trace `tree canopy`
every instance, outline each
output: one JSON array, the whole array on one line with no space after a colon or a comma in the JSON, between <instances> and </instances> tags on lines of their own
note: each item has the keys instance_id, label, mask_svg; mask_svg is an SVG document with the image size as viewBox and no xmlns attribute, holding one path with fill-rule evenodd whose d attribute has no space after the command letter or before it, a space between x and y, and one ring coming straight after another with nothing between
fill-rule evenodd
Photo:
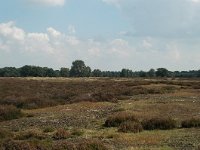
<instances>
[{"instance_id":1,"label":"tree canopy","mask_svg":"<svg viewBox=\"0 0 200 150\"><path fill-rule=\"evenodd\" d=\"M66 67L61 67L60 70L55 70L51 68L38 66L26 65L20 68L10 67L8 67L0 68L0 77L126 77L124 78L133 77L188 77L186 78L193 77L200 77L200 70L182 71L169 71L165 68L151 69L148 71L131 71L133 70L123 68L121 71L102 71L99 69L90 70L92 69L88 66L86 66L84 61L82 60L76 60L72 62L72 64L71 69L70 69Z\"/></svg>"}]
</instances>

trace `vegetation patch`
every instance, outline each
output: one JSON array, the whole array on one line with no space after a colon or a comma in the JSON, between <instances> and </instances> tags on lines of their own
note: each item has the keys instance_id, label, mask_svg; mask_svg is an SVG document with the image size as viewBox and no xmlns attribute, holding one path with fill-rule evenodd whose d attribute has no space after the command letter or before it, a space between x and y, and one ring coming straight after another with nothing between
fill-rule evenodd
<instances>
[{"instance_id":1,"label":"vegetation patch","mask_svg":"<svg viewBox=\"0 0 200 150\"><path fill-rule=\"evenodd\" d=\"M53 132L54 130L54 128L50 127L45 127L43 130L44 134L45 133Z\"/></svg>"},{"instance_id":2,"label":"vegetation patch","mask_svg":"<svg viewBox=\"0 0 200 150\"><path fill-rule=\"evenodd\" d=\"M104 126L107 127L119 127L123 122L130 121L138 122L139 121L136 116L130 113L126 112L120 112L118 113L113 115L108 118L105 122Z\"/></svg>"},{"instance_id":3,"label":"vegetation patch","mask_svg":"<svg viewBox=\"0 0 200 150\"><path fill-rule=\"evenodd\" d=\"M177 122L174 120L170 118L151 118L153 119L146 120L145 119L142 123L144 129L147 130L153 130L157 129L164 130L173 129L177 127Z\"/></svg>"},{"instance_id":4,"label":"vegetation patch","mask_svg":"<svg viewBox=\"0 0 200 150\"><path fill-rule=\"evenodd\" d=\"M108 149L101 141L92 139L81 139L81 141L72 142L64 141L59 142L55 144L54 144L52 149L55 150L108 150Z\"/></svg>"},{"instance_id":5,"label":"vegetation patch","mask_svg":"<svg viewBox=\"0 0 200 150\"><path fill-rule=\"evenodd\" d=\"M139 122L131 121L128 121L124 122L120 125L118 130L119 132L123 132L128 133L128 132L137 133L144 131L143 130L142 124Z\"/></svg>"},{"instance_id":6,"label":"vegetation patch","mask_svg":"<svg viewBox=\"0 0 200 150\"><path fill-rule=\"evenodd\" d=\"M17 140L23 140L32 139L36 139L40 140L45 139L45 135L40 132L36 130L30 130L22 132L21 132L14 138Z\"/></svg>"},{"instance_id":7,"label":"vegetation patch","mask_svg":"<svg viewBox=\"0 0 200 150\"><path fill-rule=\"evenodd\" d=\"M22 117L22 114L21 110L12 105L0 105L0 121L10 120L15 119Z\"/></svg>"},{"instance_id":8,"label":"vegetation patch","mask_svg":"<svg viewBox=\"0 0 200 150\"><path fill-rule=\"evenodd\" d=\"M182 127L183 128L187 128L200 127L200 119L197 119L194 118L190 119L182 121L181 125Z\"/></svg>"},{"instance_id":9,"label":"vegetation patch","mask_svg":"<svg viewBox=\"0 0 200 150\"><path fill-rule=\"evenodd\" d=\"M70 137L71 135L69 132L64 129L60 128L62 129L59 129L54 133L53 138L56 140L66 139Z\"/></svg>"},{"instance_id":10,"label":"vegetation patch","mask_svg":"<svg viewBox=\"0 0 200 150\"><path fill-rule=\"evenodd\" d=\"M0 139L2 139L7 138L12 136L12 133L9 131L4 129L0 129Z\"/></svg>"}]
</instances>

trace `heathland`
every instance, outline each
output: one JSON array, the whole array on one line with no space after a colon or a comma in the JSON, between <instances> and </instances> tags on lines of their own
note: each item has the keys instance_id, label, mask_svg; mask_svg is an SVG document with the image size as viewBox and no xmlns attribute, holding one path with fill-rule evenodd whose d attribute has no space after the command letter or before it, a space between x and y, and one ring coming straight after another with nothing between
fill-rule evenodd
<instances>
[{"instance_id":1,"label":"heathland","mask_svg":"<svg viewBox=\"0 0 200 150\"><path fill-rule=\"evenodd\" d=\"M187 150L200 149L200 83L199 79L187 78L95 78L38 78L29 77L25 78L0 78L0 149L5 150L102 150L121 150L144 149L170 150L173 149Z\"/></svg>"}]
</instances>

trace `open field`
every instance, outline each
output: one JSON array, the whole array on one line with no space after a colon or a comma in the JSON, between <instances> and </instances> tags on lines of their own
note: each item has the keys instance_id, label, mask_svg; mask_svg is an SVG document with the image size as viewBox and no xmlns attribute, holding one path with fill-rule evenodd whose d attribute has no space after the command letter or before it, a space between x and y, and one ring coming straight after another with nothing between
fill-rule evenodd
<instances>
[{"instance_id":1,"label":"open field","mask_svg":"<svg viewBox=\"0 0 200 150\"><path fill-rule=\"evenodd\" d=\"M102 150L106 149L121 150L141 150L139 149L166 150L176 149L185 150L200 150L200 81L197 79L145 79L135 78L131 79L115 78L0 78L0 149L5 150L44 150L48 149L57 150L63 149L78 150ZM160 122L150 129L146 128L153 123L148 121L156 118L157 120L165 120L162 127ZM142 130L129 130L130 125L132 127L139 124ZM197 121L191 125L185 123L186 121L192 122L190 119ZM171 121L169 126L167 120Z\"/></svg>"}]
</instances>

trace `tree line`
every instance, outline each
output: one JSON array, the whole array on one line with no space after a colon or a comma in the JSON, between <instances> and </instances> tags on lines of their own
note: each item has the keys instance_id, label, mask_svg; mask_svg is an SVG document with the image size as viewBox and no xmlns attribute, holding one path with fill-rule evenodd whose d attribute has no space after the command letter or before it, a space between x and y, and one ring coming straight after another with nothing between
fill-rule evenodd
<instances>
[{"instance_id":1,"label":"tree line","mask_svg":"<svg viewBox=\"0 0 200 150\"><path fill-rule=\"evenodd\" d=\"M170 71L165 68L151 69L148 71L133 71L129 69L125 69L125 68L120 71L101 71L100 69L96 69L92 70L91 69L90 67L85 65L84 61L80 60L75 60L72 64L71 68L64 68L64 67L59 70L55 70L51 68L45 67L36 66L26 65L20 68L10 67L8 67L0 68L0 77L188 77L200 77L200 70L184 71L173 71L175 72Z\"/></svg>"}]
</instances>

